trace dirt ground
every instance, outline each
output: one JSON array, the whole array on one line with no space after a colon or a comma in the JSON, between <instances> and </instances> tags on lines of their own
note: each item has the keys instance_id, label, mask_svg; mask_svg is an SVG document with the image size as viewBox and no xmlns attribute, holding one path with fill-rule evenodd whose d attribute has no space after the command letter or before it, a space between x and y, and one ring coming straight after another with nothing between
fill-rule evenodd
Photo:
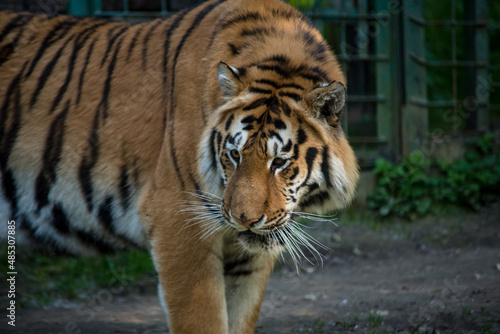
<instances>
[{"instance_id":1,"label":"dirt ground","mask_svg":"<svg viewBox=\"0 0 500 334\"><path fill-rule=\"evenodd\" d=\"M299 276L289 264L278 265L270 280L255 333L500 333L500 202L477 213L425 219L417 222L398 224L374 224L370 227L360 224L339 222L339 228L324 226L313 232L332 249L326 252L323 267L306 265ZM45 309L35 309L20 311L17 318L15 330L3 320L0 326L0 333L135 333L148 334L168 332L153 282L142 293L131 295L115 294L111 291L105 290L79 304L63 302Z\"/></svg>"}]
</instances>

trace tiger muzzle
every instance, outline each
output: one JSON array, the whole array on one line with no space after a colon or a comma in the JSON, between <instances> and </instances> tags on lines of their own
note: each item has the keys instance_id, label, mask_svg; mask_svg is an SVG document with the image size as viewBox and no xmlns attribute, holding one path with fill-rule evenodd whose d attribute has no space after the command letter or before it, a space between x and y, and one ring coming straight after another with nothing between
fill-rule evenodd
<instances>
[{"instance_id":1,"label":"tiger muzzle","mask_svg":"<svg viewBox=\"0 0 500 334\"><path fill-rule=\"evenodd\" d=\"M248 229L262 227L266 219L265 211L268 204L269 190L266 176L262 173L260 168L255 168L255 165L242 163L235 172L227 186L224 197L224 202L226 205L226 211L230 213L231 218L240 225Z\"/></svg>"}]
</instances>

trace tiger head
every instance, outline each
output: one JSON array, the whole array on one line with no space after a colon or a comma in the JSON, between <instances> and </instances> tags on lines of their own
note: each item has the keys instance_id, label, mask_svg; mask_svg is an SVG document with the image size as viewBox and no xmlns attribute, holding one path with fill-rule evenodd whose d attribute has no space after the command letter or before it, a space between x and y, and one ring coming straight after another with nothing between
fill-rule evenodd
<instances>
[{"instance_id":1,"label":"tiger head","mask_svg":"<svg viewBox=\"0 0 500 334\"><path fill-rule=\"evenodd\" d=\"M246 249L253 252L279 251L294 242L310 246L308 239L300 231L293 220L293 214L301 215L305 213L322 214L345 207L352 200L359 175L355 156L343 133L340 122L345 100L345 85L336 81L308 86L305 82L263 77L261 72L254 75L248 70L243 74L236 68L221 62L218 67L218 79L223 95L223 102L216 110L209 121L200 149L200 172L212 194L219 196L221 205L211 207L214 215L219 216L221 222L237 235L238 242Z\"/></svg>"}]
</instances>

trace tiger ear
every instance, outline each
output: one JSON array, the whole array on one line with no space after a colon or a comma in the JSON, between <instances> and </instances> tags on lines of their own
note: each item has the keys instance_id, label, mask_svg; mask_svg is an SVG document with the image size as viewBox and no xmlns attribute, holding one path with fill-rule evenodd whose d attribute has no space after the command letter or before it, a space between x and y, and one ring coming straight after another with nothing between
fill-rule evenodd
<instances>
[{"instance_id":1,"label":"tiger ear","mask_svg":"<svg viewBox=\"0 0 500 334\"><path fill-rule=\"evenodd\" d=\"M235 68L221 61L218 66L217 75L217 79L222 90L224 98L229 98L235 96L240 86L241 82L239 75L239 71Z\"/></svg>"},{"instance_id":2,"label":"tiger ear","mask_svg":"<svg viewBox=\"0 0 500 334\"><path fill-rule=\"evenodd\" d=\"M330 126L335 127L340 126L340 121L345 103L346 90L344 85L337 81L332 81L334 82L320 84L319 86L309 93L308 100L310 101L310 105L316 117L324 117Z\"/></svg>"}]
</instances>

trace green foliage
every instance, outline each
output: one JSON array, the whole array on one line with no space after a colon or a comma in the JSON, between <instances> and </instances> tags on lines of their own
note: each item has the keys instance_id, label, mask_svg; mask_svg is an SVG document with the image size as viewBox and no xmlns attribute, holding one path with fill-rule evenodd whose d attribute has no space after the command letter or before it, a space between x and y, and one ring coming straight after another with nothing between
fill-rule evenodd
<instances>
[{"instance_id":1,"label":"green foliage","mask_svg":"<svg viewBox=\"0 0 500 334\"><path fill-rule=\"evenodd\" d=\"M17 292L16 305L23 307L39 307L53 302L59 299L81 300L90 298L103 289L112 294L119 294L130 289L148 277L153 277L156 273L149 253L136 250L129 251L106 256L78 257L56 257L22 252L20 248L16 255L17 283ZM3 264L0 268L4 273L8 271ZM6 253L3 248L1 253Z\"/></svg>"},{"instance_id":2,"label":"green foliage","mask_svg":"<svg viewBox=\"0 0 500 334\"><path fill-rule=\"evenodd\" d=\"M369 314L368 317L369 326L373 328L376 327L380 326L382 324L382 320L380 316L381 315L375 314Z\"/></svg>"},{"instance_id":3,"label":"green foliage","mask_svg":"<svg viewBox=\"0 0 500 334\"><path fill-rule=\"evenodd\" d=\"M414 152L407 157L397 166L382 158L377 159L373 172L377 177L377 183L373 194L369 195L367 205L369 209L384 217L389 216L394 216L413 219L429 214L438 214L457 207L477 210L482 206L500 197L500 155L496 150L496 140L494 135L490 133L469 144L471 148L467 150L463 158L452 162L430 159L421 151Z\"/></svg>"}]
</instances>

